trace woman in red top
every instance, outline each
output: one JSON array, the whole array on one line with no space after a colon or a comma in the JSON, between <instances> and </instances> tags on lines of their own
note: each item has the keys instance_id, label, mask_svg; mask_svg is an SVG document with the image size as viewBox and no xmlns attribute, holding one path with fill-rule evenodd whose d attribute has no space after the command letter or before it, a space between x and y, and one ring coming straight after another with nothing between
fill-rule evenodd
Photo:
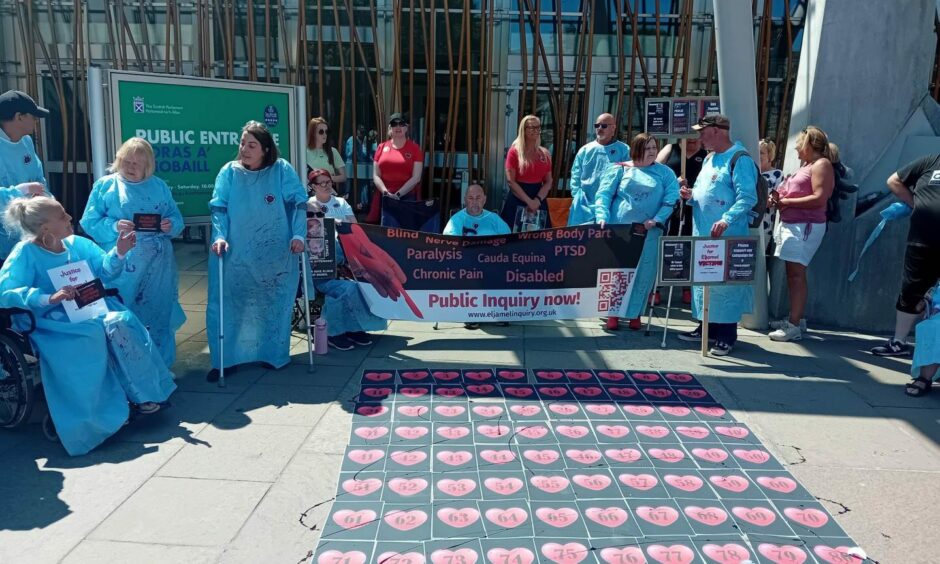
<instances>
[{"instance_id":1,"label":"woman in red top","mask_svg":"<svg viewBox=\"0 0 940 564\"><path fill-rule=\"evenodd\" d=\"M524 206L530 211L544 210L547 217L547 204L545 200L552 186L551 159L548 150L541 146L541 126L539 118L533 115L527 115L521 119L516 138L509 150L505 162L505 166L509 191L503 205L500 215L508 225L515 226L517 207Z\"/></svg>"},{"instance_id":2,"label":"woman in red top","mask_svg":"<svg viewBox=\"0 0 940 564\"><path fill-rule=\"evenodd\" d=\"M371 223L378 223L381 216L381 201L384 196L400 199L421 199L421 179L424 163L424 155L419 145L407 138L409 128L407 119L400 113L395 113L390 116L388 128L389 140L378 145L374 158L373 182L375 189L366 222Z\"/></svg>"}]
</instances>

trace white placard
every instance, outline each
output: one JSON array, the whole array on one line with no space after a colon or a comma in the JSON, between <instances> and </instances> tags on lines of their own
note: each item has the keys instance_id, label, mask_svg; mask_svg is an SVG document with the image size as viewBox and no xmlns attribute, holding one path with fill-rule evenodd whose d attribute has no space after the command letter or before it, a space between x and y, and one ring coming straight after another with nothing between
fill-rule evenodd
<instances>
[{"instance_id":1,"label":"white placard","mask_svg":"<svg viewBox=\"0 0 940 564\"><path fill-rule=\"evenodd\" d=\"M726 241L719 239L714 240L695 240L694 245L693 266L692 283L723 282L725 273L726 251Z\"/></svg>"},{"instance_id":2,"label":"white placard","mask_svg":"<svg viewBox=\"0 0 940 564\"><path fill-rule=\"evenodd\" d=\"M83 260L47 270L55 289L59 290L65 286L76 286L95 279L94 275L86 261ZM66 300L61 302L71 322L77 323L98 317L108 313L108 308L103 298L87 304L84 308L78 308L74 300Z\"/></svg>"}]
</instances>

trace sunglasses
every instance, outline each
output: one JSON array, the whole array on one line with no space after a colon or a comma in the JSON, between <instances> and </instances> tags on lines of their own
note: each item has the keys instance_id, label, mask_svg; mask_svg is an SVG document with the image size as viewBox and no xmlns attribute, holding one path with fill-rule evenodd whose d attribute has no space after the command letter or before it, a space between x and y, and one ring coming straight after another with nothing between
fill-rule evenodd
<instances>
[{"instance_id":1,"label":"sunglasses","mask_svg":"<svg viewBox=\"0 0 940 564\"><path fill-rule=\"evenodd\" d=\"M535 131L541 131L541 126L526 126L525 128L526 130Z\"/></svg>"},{"instance_id":2,"label":"sunglasses","mask_svg":"<svg viewBox=\"0 0 940 564\"><path fill-rule=\"evenodd\" d=\"M595 129L607 129L608 127L612 126L612 124L600 123L595 123L594 126Z\"/></svg>"},{"instance_id":3,"label":"sunglasses","mask_svg":"<svg viewBox=\"0 0 940 564\"><path fill-rule=\"evenodd\" d=\"M319 130L316 132L320 135L325 135L329 132L328 131L327 129L321 129L323 130Z\"/></svg>"},{"instance_id":4,"label":"sunglasses","mask_svg":"<svg viewBox=\"0 0 940 564\"><path fill-rule=\"evenodd\" d=\"M392 127L399 127L406 126L407 124L408 123L402 120L394 120L388 123Z\"/></svg>"},{"instance_id":5,"label":"sunglasses","mask_svg":"<svg viewBox=\"0 0 940 564\"><path fill-rule=\"evenodd\" d=\"M314 182L312 183L313 185L321 187L325 187L332 186L333 183L332 180L322 180L324 181Z\"/></svg>"}]
</instances>

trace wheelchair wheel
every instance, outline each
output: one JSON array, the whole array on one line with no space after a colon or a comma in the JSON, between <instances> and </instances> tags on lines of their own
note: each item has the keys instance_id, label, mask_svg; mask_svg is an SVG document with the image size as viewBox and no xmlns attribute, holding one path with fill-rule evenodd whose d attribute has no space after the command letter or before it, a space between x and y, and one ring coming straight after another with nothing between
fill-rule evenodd
<instances>
[{"instance_id":1,"label":"wheelchair wheel","mask_svg":"<svg viewBox=\"0 0 940 564\"><path fill-rule=\"evenodd\" d=\"M47 440L58 443L60 440L57 431L50 415L46 414L43 420L42 424L42 428L43 434Z\"/></svg>"},{"instance_id":2,"label":"wheelchair wheel","mask_svg":"<svg viewBox=\"0 0 940 564\"><path fill-rule=\"evenodd\" d=\"M32 376L33 369L24 356L20 346L15 340L4 334L0 334L0 427L7 428L14 428L26 422L31 414L35 401L35 388Z\"/></svg>"}]
</instances>

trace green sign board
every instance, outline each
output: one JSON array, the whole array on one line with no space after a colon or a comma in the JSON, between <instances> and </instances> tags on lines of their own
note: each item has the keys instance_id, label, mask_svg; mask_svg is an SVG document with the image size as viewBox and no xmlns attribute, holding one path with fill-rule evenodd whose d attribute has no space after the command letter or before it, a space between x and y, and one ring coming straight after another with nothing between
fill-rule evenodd
<instances>
[{"instance_id":1,"label":"green sign board","mask_svg":"<svg viewBox=\"0 0 940 564\"><path fill-rule=\"evenodd\" d=\"M251 120L262 122L272 131L282 157L296 165L299 161L297 117L294 87L290 86L111 71L109 78L111 93L112 139L114 149L130 137L142 137L150 142L155 152L155 174L167 182L184 217L190 222L206 221L209 215L208 203L212 193L217 173L226 162L236 159L242 125Z\"/></svg>"}]
</instances>

